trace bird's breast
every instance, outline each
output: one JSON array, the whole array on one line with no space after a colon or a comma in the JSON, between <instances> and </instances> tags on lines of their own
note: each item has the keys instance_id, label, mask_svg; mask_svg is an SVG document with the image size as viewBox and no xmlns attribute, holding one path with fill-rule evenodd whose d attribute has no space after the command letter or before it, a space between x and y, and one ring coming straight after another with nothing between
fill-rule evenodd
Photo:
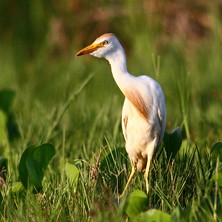
<instances>
[{"instance_id":1,"label":"bird's breast","mask_svg":"<svg viewBox=\"0 0 222 222\"><path fill-rule=\"evenodd\" d=\"M132 163L135 165L138 171L143 171L146 165L147 159L147 147L148 143L152 140L150 129L151 131L151 127L149 123L138 111L127 98L125 100L123 108L122 117L123 132L125 137L126 142L125 147L126 145L126 150Z\"/></svg>"}]
</instances>

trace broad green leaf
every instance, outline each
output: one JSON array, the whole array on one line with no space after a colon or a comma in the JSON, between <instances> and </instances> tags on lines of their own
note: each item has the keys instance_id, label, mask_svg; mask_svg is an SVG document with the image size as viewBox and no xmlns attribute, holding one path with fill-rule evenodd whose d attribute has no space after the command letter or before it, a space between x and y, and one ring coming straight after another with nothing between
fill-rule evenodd
<instances>
[{"instance_id":1,"label":"broad green leaf","mask_svg":"<svg viewBox=\"0 0 222 222\"><path fill-rule=\"evenodd\" d=\"M41 190L42 188L42 181L44 174L49 162L54 155L55 151L54 147L50 144L46 143L36 147L28 147L24 152L22 155L19 165L19 174L22 182L25 188L29 186L34 187L37 192Z\"/></svg>"},{"instance_id":2,"label":"broad green leaf","mask_svg":"<svg viewBox=\"0 0 222 222\"><path fill-rule=\"evenodd\" d=\"M15 95L15 91L6 89L7 90L1 90L0 93L0 109L1 109L6 113L8 114L10 111L10 109L12 105Z\"/></svg>"},{"instance_id":3,"label":"broad green leaf","mask_svg":"<svg viewBox=\"0 0 222 222\"><path fill-rule=\"evenodd\" d=\"M15 116L13 112L12 112L8 114L7 128L9 141L13 141L11 140L18 138L20 134L16 120Z\"/></svg>"},{"instance_id":4,"label":"broad green leaf","mask_svg":"<svg viewBox=\"0 0 222 222\"><path fill-rule=\"evenodd\" d=\"M125 208L125 212L130 219L136 218L135 217L146 209L147 205L147 200L148 202L147 196L143 191L139 190L134 190L129 196L126 202Z\"/></svg>"},{"instance_id":5,"label":"broad green leaf","mask_svg":"<svg viewBox=\"0 0 222 222\"><path fill-rule=\"evenodd\" d=\"M79 169L74 165L70 163L66 163L65 170L67 176L70 182L74 187L75 188L77 187L79 175Z\"/></svg>"},{"instance_id":6,"label":"broad green leaf","mask_svg":"<svg viewBox=\"0 0 222 222\"><path fill-rule=\"evenodd\" d=\"M54 147L50 144L45 143L35 148L34 148L33 152L28 155L26 162L27 172L28 170L29 181L35 188L36 191L40 191L42 188L42 181L44 174L49 162L54 155L55 155L55 151Z\"/></svg>"},{"instance_id":7,"label":"broad green leaf","mask_svg":"<svg viewBox=\"0 0 222 222\"><path fill-rule=\"evenodd\" d=\"M12 104L14 100L15 95L15 91L11 90L1 90L0 93L0 110L2 110L4 112L6 119L4 126L5 130L7 129L7 131L5 131L7 135L7 139L13 139L17 137L18 137L19 133L18 127L15 120L14 114L11 110ZM0 141L0 145L1 147L1 143ZM0 121L1 123L1 119ZM1 132L1 128L0 130Z\"/></svg>"},{"instance_id":8,"label":"broad green leaf","mask_svg":"<svg viewBox=\"0 0 222 222\"><path fill-rule=\"evenodd\" d=\"M0 109L0 150L1 154L6 155L7 155L7 151L9 148L8 136L7 127L7 117L5 113Z\"/></svg>"},{"instance_id":9,"label":"broad green leaf","mask_svg":"<svg viewBox=\"0 0 222 222\"><path fill-rule=\"evenodd\" d=\"M211 149L211 154L214 159L219 158L220 162L222 159L222 142L218 142L214 144Z\"/></svg>"},{"instance_id":10,"label":"broad green leaf","mask_svg":"<svg viewBox=\"0 0 222 222\"><path fill-rule=\"evenodd\" d=\"M157 222L171 222L171 215L170 215L167 213L159 210L153 209L151 209L147 211L139 214L133 221L144 222L148 221Z\"/></svg>"},{"instance_id":11,"label":"broad green leaf","mask_svg":"<svg viewBox=\"0 0 222 222\"><path fill-rule=\"evenodd\" d=\"M21 182L16 182L12 184L12 193L18 193L22 191L25 191L25 188Z\"/></svg>"},{"instance_id":12,"label":"broad green leaf","mask_svg":"<svg viewBox=\"0 0 222 222\"><path fill-rule=\"evenodd\" d=\"M26 163L26 164L29 180L29 185L34 187L37 192L39 192L42 188L42 179L44 175L44 169L41 165L41 162L40 162L33 157L33 155L31 155L27 158Z\"/></svg>"},{"instance_id":13,"label":"broad green leaf","mask_svg":"<svg viewBox=\"0 0 222 222\"><path fill-rule=\"evenodd\" d=\"M168 159L173 159L178 152L181 146L182 142L182 135L179 127L178 127L174 129L170 132L171 133L165 132L164 139L164 144L166 152Z\"/></svg>"},{"instance_id":14,"label":"broad green leaf","mask_svg":"<svg viewBox=\"0 0 222 222\"><path fill-rule=\"evenodd\" d=\"M26 162L29 155L33 152L35 147L33 146L31 146L27 148L26 149L22 154L19 164L18 169L19 167L19 176L24 187L27 189L28 185L28 178L29 180L28 171L26 166Z\"/></svg>"}]
</instances>

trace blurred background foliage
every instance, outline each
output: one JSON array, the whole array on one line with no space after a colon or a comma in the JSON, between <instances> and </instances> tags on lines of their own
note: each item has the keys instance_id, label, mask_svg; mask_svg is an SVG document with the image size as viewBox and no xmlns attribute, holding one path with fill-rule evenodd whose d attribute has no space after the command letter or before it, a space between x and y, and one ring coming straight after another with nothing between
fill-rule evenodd
<instances>
[{"instance_id":1,"label":"blurred background foliage","mask_svg":"<svg viewBox=\"0 0 222 222\"><path fill-rule=\"evenodd\" d=\"M112 114L109 120L103 120L107 125L120 115L123 97L113 81L108 63L88 57L76 59L75 54L80 48L92 42L97 37L106 32L113 32L118 36L127 52L128 66L130 72L134 74L147 74L156 79L160 82L166 95L168 119L167 124L168 131L177 125L184 127L187 120L190 129L185 131L187 137L214 140L221 136L222 118L222 95L221 90L222 76L221 72L222 50L222 2L218 0L211 1L203 0L186 1L154 0L120 0L103 1L69 0L62 1L52 0L34 0L30 1L2 0L0 4L0 89L9 88L17 91L15 107L20 128L27 128L24 132L28 133L27 122L38 124L44 124L58 104L62 103L73 88L90 73L95 73L94 77L81 95L70 108L66 122L67 126L76 130L82 127L86 130L88 124L92 124L88 118L97 115L105 110L104 103L108 103L111 107L107 112Z\"/></svg>"},{"instance_id":2,"label":"blurred background foliage","mask_svg":"<svg viewBox=\"0 0 222 222\"><path fill-rule=\"evenodd\" d=\"M216 158L221 149L221 143L214 143L221 140L222 124L222 4L222 0L179 0L96 0L92 1L84 0L19 0L0 0L0 7L0 170L0 199L1 219L11 221L74 221L78 218L89 218L98 213L99 221L111 221L118 217L117 208L113 203L113 197L125 182L126 176L124 163L126 157L118 154L124 148L124 141L121 130L121 110L124 97L114 82L108 62L88 56L76 58L75 55L78 50L94 41L98 36L106 32L113 32L121 41L126 51L129 72L135 75L146 74L157 80L161 85L165 94L167 109L167 132L176 129L165 137L165 146L168 157L171 153L173 144L176 155L181 141L177 138L179 130L178 125L182 130L183 142L176 161L171 165L163 155L154 162L152 189L149 198L148 208L156 208L172 214L185 221L189 217L197 221L213 216L215 221L219 221L221 209L221 166ZM36 157L34 150L24 161L19 161L26 147L42 144L48 142L55 146L51 152L51 157L41 163L46 166L50 158L54 156L48 167L45 178L38 181L44 188L43 194L34 196L28 192L22 199L17 195L11 194L11 185L21 177L18 166L26 166L28 158ZM79 179L77 192L67 183L64 170L72 177L78 174ZM142 174L133 186L142 190L144 180ZM214 149L215 161L210 155ZM43 159L40 154L36 160ZM17 192L22 187L17 187Z\"/></svg>"}]
</instances>

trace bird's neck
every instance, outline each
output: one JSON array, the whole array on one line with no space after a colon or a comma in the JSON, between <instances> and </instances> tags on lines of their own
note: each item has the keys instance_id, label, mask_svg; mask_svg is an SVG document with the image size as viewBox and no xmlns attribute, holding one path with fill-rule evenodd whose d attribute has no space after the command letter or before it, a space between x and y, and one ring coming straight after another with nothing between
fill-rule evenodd
<instances>
[{"instance_id":1,"label":"bird's neck","mask_svg":"<svg viewBox=\"0 0 222 222\"><path fill-rule=\"evenodd\" d=\"M115 54L108 58L106 58L109 62L111 66L112 73L115 81L120 89L124 95L131 103L137 110L141 115L143 118L147 120L148 112L147 106L146 105L141 94L137 84L136 77L128 73L126 65L126 58L125 54L123 50L119 50L121 51L116 51Z\"/></svg>"},{"instance_id":2,"label":"bird's neck","mask_svg":"<svg viewBox=\"0 0 222 222\"><path fill-rule=\"evenodd\" d=\"M106 58L109 62L111 66L111 70L115 81L122 92L125 95L126 88L125 87L130 85L131 81L131 80L134 76L128 73L126 63L126 58L125 54L123 50L119 50L115 51L114 55L111 56Z\"/></svg>"}]
</instances>

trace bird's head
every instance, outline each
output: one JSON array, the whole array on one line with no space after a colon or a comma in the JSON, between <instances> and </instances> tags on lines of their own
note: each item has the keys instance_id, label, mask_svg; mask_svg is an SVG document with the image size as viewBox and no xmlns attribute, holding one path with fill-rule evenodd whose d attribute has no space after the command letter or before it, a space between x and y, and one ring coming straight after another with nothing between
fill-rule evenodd
<instances>
[{"instance_id":1,"label":"bird's head","mask_svg":"<svg viewBox=\"0 0 222 222\"><path fill-rule=\"evenodd\" d=\"M90 45L80 50L76 55L76 56L80 56L85 54L89 54L99 58L107 58L113 54L116 50L121 49L122 49L122 47L119 41L114 34L110 33L106 33L99 37Z\"/></svg>"}]
</instances>

